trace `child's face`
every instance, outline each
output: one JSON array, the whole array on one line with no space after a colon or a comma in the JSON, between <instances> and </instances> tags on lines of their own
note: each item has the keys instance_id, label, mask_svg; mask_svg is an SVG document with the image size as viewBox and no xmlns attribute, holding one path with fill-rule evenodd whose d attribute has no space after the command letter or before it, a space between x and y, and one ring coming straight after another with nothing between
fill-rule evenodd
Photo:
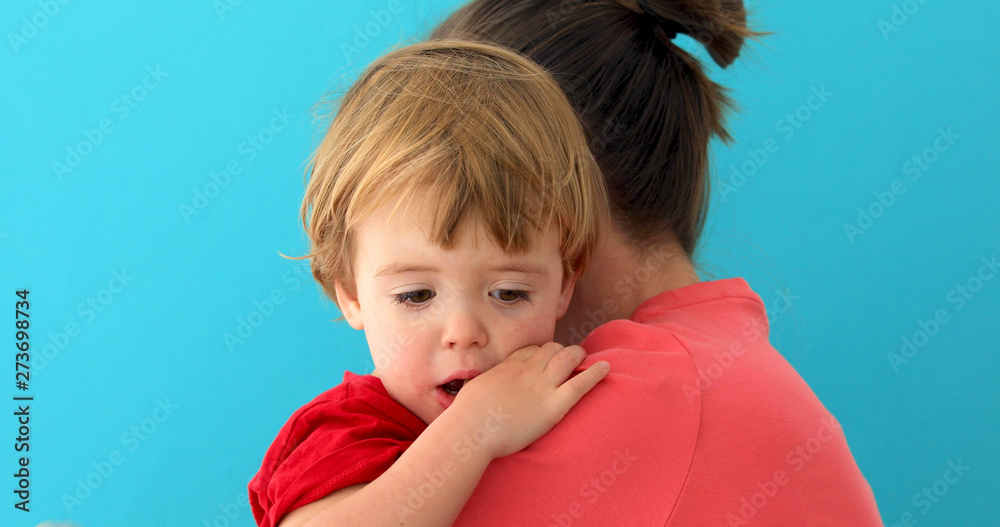
<instances>
[{"instance_id":1,"label":"child's face","mask_svg":"<svg viewBox=\"0 0 1000 527\"><path fill-rule=\"evenodd\" d=\"M448 251L429 241L430 223L417 205L424 196L419 196L408 205L401 206L389 221L391 206L382 207L363 220L357 229L353 269L356 286L356 297L337 285L338 300L346 319L355 329L364 329L376 371L390 395L429 425L455 398L442 385L456 379L470 379L491 368L520 348L552 341L556 321L565 311L571 298L574 279L564 279L557 234L534 232L530 250L522 254L506 254L493 240L474 216L465 219L457 232L457 243Z\"/></svg>"}]
</instances>

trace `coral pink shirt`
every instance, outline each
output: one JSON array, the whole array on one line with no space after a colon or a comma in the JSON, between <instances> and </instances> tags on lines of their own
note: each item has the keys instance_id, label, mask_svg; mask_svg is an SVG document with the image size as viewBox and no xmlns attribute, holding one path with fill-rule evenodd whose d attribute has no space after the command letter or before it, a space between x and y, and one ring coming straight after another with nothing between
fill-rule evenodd
<instances>
[{"instance_id":1,"label":"coral pink shirt","mask_svg":"<svg viewBox=\"0 0 1000 527\"><path fill-rule=\"evenodd\" d=\"M853 458L840 426L794 369L769 343L765 305L741 278L698 283L663 293L642 303L629 320L611 321L594 330L582 344L589 354L578 371L601 359L611 362L611 373L577 404L554 429L521 452L492 461L455 526L660 526L807 525L882 526L872 491Z\"/></svg>"}]
</instances>

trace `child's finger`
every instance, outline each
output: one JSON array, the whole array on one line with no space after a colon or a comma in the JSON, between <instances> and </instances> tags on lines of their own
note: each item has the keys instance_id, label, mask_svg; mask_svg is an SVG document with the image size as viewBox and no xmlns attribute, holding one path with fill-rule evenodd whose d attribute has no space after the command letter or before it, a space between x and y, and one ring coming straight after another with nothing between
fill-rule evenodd
<instances>
[{"instance_id":1,"label":"child's finger","mask_svg":"<svg viewBox=\"0 0 1000 527\"><path fill-rule=\"evenodd\" d=\"M534 366L543 371L548 370L550 364L554 358L563 355L562 360L568 363L577 358L573 364L573 368L580 363L585 355L579 346L572 346L566 347L556 342L549 342L535 349L533 353L525 362L532 362ZM572 369L571 367L563 378L564 379Z\"/></svg>"},{"instance_id":2,"label":"child's finger","mask_svg":"<svg viewBox=\"0 0 1000 527\"><path fill-rule=\"evenodd\" d=\"M564 414L571 408L587 393L598 383L606 377L610 369L610 365L605 361L599 361L573 377L567 380L560 386L556 389L556 398Z\"/></svg>"},{"instance_id":3,"label":"child's finger","mask_svg":"<svg viewBox=\"0 0 1000 527\"><path fill-rule=\"evenodd\" d=\"M536 345L530 345L523 348L517 350L510 354L504 361L520 361L522 362L526 361L533 356L541 348Z\"/></svg>"},{"instance_id":4,"label":"child's finger","mask_svg":"<svg viewBox=\"0 0 1000 527\"><path fill-rule=\"evenodd\" d=\"M586 357L586 351L581 347L576 345L563 347L557 344L558 349L551 349L547 350L543 369L548 378L557 386L564 382ZM540 352L535 355L541 355Z\"/></svg>"}]
</instances>

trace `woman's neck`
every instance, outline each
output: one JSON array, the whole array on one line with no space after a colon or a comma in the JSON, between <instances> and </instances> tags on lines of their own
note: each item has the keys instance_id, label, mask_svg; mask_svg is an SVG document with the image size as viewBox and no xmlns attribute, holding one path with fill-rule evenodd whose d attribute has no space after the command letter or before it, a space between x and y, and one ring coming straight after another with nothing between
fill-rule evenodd
<instances>
[{"instance_id":1,"label":"woman's neck","mask_svg":"<svg viewBox=\"0 0 1000 527\"><path fill-rule=\"evenodd\" d=\"M556 341L567 345L579 343L591 331L599 325L611 320L627 318L645 301L663 292L691 285L700 281L689 258L677 242L673 239L640 252L625 241L624 237L616 230L608 228L602 231L601 239L587 268L576 284L572 301L566 313L557 323Z\"/></svg>"}]
</instances>

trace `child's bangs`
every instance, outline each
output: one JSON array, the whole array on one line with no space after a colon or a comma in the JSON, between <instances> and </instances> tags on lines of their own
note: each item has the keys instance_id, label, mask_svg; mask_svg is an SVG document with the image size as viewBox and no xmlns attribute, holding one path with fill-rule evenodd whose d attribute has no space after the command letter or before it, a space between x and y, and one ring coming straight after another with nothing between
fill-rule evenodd
<instances>
[{"instance_id":1,"label":"child's bangs","mask_svg":"<svg viewBox=\"0 0 1000 527\"><path fill-rule=\"evenodd\" d=\"M372 211L388 203L392 203L392 214L404 208L421 211L430 221L429 240L446 249L454 246L458 230L466 220L479 221L495 243L505 251L517 253L529 250L533 230L544 232L562 207L537 173L527 177L502 169L499 162L480 152L469 152L450 141L442 141L394 167L385 167L386 173L376 169L359 186L355 203L348 217L348 229L352 228Z\"/></svg>"}]
</instances>

